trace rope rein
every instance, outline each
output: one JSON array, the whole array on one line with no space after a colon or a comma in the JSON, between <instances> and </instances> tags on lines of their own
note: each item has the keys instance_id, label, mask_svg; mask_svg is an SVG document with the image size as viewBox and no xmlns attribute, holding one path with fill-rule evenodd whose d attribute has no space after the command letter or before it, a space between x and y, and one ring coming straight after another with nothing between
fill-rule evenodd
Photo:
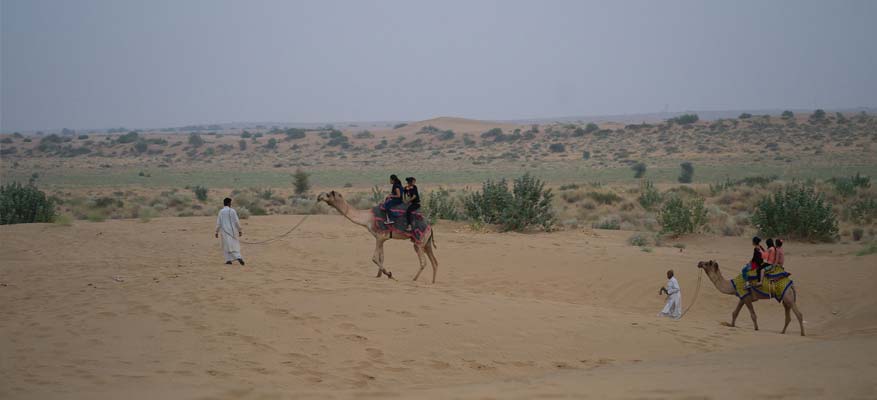
<instances>
[{"instance_id":1,"label":"rope rein","mask_svg":"<svg viewBox=\"0 0 877 400\"><path fill-rule=\"evenodd\" d=\"M257 245L269 243L282 238L288 235L294 231L306 220L307 220L310 215L305 215L299 222L286 232L276 237L261 241L252 242L241 240L239 242L250 245Z\"/></svg>"},{"instance_id":2,"label":"rope rein","mask_svg":"<svg viewBox=\"0 0 877 400\"><path fill-rule=\"evenodd\" d=\"M700 269L698 276L698 279L694 297L691 304L686 308L680 316L679 319L680 319L685 316L695 303L698 297L701 285L702 277L703 273L703 269Z\"/></svg>"}]
</instances>

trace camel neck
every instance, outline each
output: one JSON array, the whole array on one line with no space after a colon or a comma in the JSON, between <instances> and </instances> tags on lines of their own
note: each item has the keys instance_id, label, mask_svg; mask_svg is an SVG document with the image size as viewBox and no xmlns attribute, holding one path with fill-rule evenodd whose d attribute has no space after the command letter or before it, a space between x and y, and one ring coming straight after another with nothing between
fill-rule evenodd
<instances>
[{"instance_id":1,"label":"camel neck","mask_svg":"<svg viewBox=\"0 0 877 400\"><path fill-rule=\"evenodd\" d=\"M354 223L358 225L363 226L367 228L370 221L370 218L366 220L362 216L360 210L353 209L346 201L342 201L335 205L335 209L349 220Z\"/></svg>"}]
</instances>

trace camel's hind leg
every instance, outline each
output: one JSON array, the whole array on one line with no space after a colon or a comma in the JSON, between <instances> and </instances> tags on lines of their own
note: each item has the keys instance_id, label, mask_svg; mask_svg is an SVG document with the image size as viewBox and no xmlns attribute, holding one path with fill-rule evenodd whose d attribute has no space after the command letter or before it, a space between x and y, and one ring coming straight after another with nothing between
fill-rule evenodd
<instances>
[{"instance_id":1,"label":"camel's hind leg","mask_svg":"<svg viewBox=\"0 0 877 400\"><path fill-rule=\"evenodd\" d=\"M754 326L755 331L759 330L757 322L757 317L751 299L750 301L746 301L745 304L747 307L750 313Z\"/></svg>"},{"instance_id":2,"label":"camel's hind leg","mask_svg":"<svg viewBox=\"0 0 877 400\"><path fill-rule=\"evenodd\" d=\"M435 257L433 245L433 240L432 236L427 243L424 249L430 261L432 268L433 272L432 283L434 284L436 280L437 271L438 267L438 262L436 257Z\"/></svg>"},{"instance_id":3,"label":"camel's hind leg","mask_svg":"<svg viewBox=\"0 0 877 400\"><path fill-rule=\"evenodd\" d=\"M732 320L730 325L731 327L735 327L737 318L744 304L744 300L743 299L739 299L739 301L737 305L732 313Z\"/></svg>"},{"instance_id":4,"label":"camel's hind leg","mask_svg":"<svg viewBox=\"0 0 877 400\"><path fill-rule=\"evenodd\" d=\"M415 244L413 246L418 258L420 265L420 267L413 279L413 282L417 280L424 269L426 265L426 262L423 248Z\"/></svg>"},{"instance_id":5,"label":"camel's hind leg","mask_svg":"<svg viewBox=\"0 0 877 400\"><path fill-rule=\"evenodd\" d=\"M797 294L794 286L792 286L791 290L792 298L788 299L791 309L795 314L799 322L801 336L805 336L805 332L803 324L803 315L799 310L797 306ZM788 314L788 308L787 310L787 316Z\"/></svg>"}]
</instances>

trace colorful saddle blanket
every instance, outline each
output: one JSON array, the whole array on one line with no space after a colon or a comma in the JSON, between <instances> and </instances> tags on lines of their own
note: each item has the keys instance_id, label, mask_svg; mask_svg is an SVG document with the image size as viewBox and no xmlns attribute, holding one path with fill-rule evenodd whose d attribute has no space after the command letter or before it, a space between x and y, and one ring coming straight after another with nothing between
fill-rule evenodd
<instances>
[{"instance_id":1,"label":"colorful saddle blanket","mask_svg":"<svg viewBox=\"0 0 877 400\"><path fill-rule=\"evenodd\" d=\"M763 296L775 299L779 302L781 302L787 290L793 285L793 281L786 275L778 279L770 279L766 278L760 287L745 288L746 282L742 273L730 281L735 290L738 297L742 299L750 295L754 291Z\"/></svg>"},{"instance_id":2,"label":"colorful saddle blanket","mask_svg":"<svg viewBox=\"0 0 877 400\"><path fill-rule=\"evenodd\" d=\"M389 232L391 236L409 238L418 245L422 245L422 240L430 235L431 229L424 216L420 211L416 211L412 212L412 228L410 231L406 230L407 226L407 221L405 217L405 213L408 205L403 203L391 207L390 214L390 220L394 223L390 224L385 223L387 216L383 203L373 208L374 222L374 227L376 231L383 232Z\"/></svg>"}]
</instances>

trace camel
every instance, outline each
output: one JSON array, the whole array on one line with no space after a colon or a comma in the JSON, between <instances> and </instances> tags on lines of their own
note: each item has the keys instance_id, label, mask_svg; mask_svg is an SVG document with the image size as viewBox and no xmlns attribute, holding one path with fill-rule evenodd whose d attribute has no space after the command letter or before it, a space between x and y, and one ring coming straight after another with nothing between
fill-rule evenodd
<instances>
[{"instance_id":1,"label":"camel","mask_svg":"<svg viewBox=\"0 0 877 400\"><path fill-rule=\"evenodd\" d=\"M698 263L698 268L703 269L717 289L724 294L736 296L736 291L730 280L724 278L717 262L711 260L706 262L702 261ZM798 309L796 302L796 293L794 284L787 293L783 296L782 303L785 309L785 322L784 327L781 333L785 334L788 326L791 320L790 311L794 312L799 322L801 336L805 336L802 313ZM757 291L753 291L750 295L740 299L732 314L732 320L730 326L734 327L739 313L743 305L747 307L751 316L756 331L758 330L757 317L752 303L761 299L769 299L769 297L758 293Z\"/></svg>"},{"instance_id":2,"label":"camel","mask_svg":"<svg viewBox=\"0 0 877 400\"><path fill-rule=\"evenodd\" d=\"M406 237L398 235L394 236L391 232L381 232L376 230L374 224L375 217L372 210L356 210L346 202L341 194L335 191L327 193L322 193L318 196L317 201L322 201L335 209L353 223L366 228L376 241L375 249L372 260L379 267L377 277L378 278L385 274L389 279L394 279L392 273L384 268L384 257L383 246L384 242L390 239L398 239L411 240ZM420 268L412 280L416 281L426 266L424 255L428 257L433 271L432 283L435 283L438 265L433 248L437 247L431 229L429 233L419 244L414 243L414 248L420 263Z\"/></svg>"}]
</instances>

